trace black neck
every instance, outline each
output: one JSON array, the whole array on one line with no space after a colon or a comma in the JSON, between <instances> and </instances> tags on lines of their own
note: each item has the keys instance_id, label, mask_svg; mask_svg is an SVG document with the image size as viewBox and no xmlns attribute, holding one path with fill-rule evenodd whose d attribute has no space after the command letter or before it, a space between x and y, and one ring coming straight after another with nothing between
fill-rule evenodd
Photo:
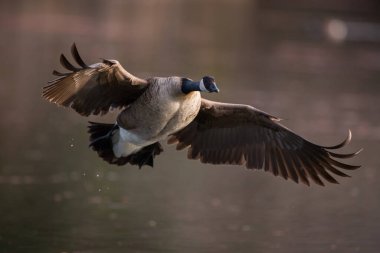
<instances>
[{"instance_id":1,"label":"black neck","mask_svg":"<svg viewBox=\"0 0 380 253\"><path fill-rule=\"evenodd\" d=\"M200 88L200 82L195 82L188 79L183 79L181 89L183 93L187 94L193 91L201 91Z\"/></svg>"}]
</instances>

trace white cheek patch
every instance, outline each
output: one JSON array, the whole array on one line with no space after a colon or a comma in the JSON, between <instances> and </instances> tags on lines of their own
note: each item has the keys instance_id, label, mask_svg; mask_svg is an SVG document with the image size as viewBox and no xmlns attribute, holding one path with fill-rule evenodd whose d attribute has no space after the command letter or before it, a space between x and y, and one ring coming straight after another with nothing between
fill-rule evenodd
<instances>
[{"instance_id":1,"label":"white cheek patch","mask_svg":"<svg viewBox=\"0 0 380 253\"><path fill-rule=\"evenodd\" d=\"M199 87L200 89L200 91L204 91L208 92L208 91L205 86L203 80L204 79L201 79Z\"/></svg>"}]
</instances>

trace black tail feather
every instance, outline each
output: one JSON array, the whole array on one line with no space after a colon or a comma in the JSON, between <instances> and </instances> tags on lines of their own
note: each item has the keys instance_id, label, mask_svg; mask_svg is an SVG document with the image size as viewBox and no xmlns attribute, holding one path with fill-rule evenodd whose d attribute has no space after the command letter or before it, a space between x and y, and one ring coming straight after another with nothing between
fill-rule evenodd
<instances>
[{"instance_id":1,"label":"black tail feather","mask_svg":"<svg viewBox=\"0 0 380 253\"><path fill-rule=\"evenodd\" d=\"M157 142L145 147L139 151L127 157L129 157L130 158L129 163L134 165L138 165L140 169L143 165L148 165L152 167L153 167L154 163L154 157L159 154L164 150L159 142Z\"/></svg>"},{"instance_id":2,"label":"black tail feather","mask_svg":"<svg viewBox=\"0 0 380 253\"><path fill-rule=\"evenodd\" d=\"M92 149L98 153L98 155L106 161L112 164L117 159L114 155L113 151L112 136L113 131L117 129L118 127L117 125L113 124L98 123L94 122L88 122L91 124L88 126L89 130L88 131L90 135L90 145L89 145Z\"/></svg>"},{"instance_id":3,"label":"black tail feather","mask_svg":"<svg viewBox=\"0 0 380 253\"><path fill-rule=\"evenodd\" d=\"M94 142L101 137L104 137L108 135L111 135L113 131L114 130L118 129L118 126L114 124L101 123L93 122L88 122L91 124L87 127L89 128L88 133L90 133L90 146L92 146L92 142Z\"/></svg>"},{"instance_id":4,"label":"black tail feather","mask_svg":"<svg viewBox=\"0 0 380 253\"><path fill-rule=\"evenodd\" d=\"M148 165L153 167L154 162L154 157L160 154L163 150L161 144L157 142L143 148L137 152L126 157L115 157L113 150L112 136L114 131L118 129L118 126L114 124L107 124L103 123L89 122L90 123L88 131L90 135L90 146L93 150L97 152L100 157L111 164L115 164L120 166L129 163L133 165L138 165L140 169L144 165Z\"/></svg>"}]
</instances>

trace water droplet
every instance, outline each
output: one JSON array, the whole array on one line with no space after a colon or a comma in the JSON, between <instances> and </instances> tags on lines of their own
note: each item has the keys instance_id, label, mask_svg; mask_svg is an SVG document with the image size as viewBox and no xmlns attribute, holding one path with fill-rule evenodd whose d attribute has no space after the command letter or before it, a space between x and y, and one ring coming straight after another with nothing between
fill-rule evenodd
<instances>
[{"instance_id":1,"label":"water droplet","mask_svg":"<svg viewBox=\"0 0 380 253\"><path fill-rule=\"evenodd\" d=\"M114 220L118 218L118 215L116 213L112 212L111 214L110 212L109 219Z\"/></svg>"},{"instance_id":2,"label":"water droplet","mask_svg":"<svg viewBox=\"0 0 380 253\"><path fill-rule=\"evenodd\" d=\"M274 230L273 233L274 236L279 237L283 236L284 235L284 231L280 230Z\"/></svg>"},{"instance_id":3,"label":"water droplet","mask_svg":"<svg viewBox=\"0 0 380 253\"><path fill-rule=\"evenodd\" d=\"M351 196L354 197L358 197L360 195L360 191L359 188L355 187L356 188L352 188L350 192Z\"/></svg>"},{"instance_id":4,"label":"water droplet","mask_svg":"<svg viewBox=\"0 0 380 253\"><path fill-rule=\"evenodd\" d=\"M156 227L157 226L157 222L153 220L149 220L151 221L148 221L148 225L151 227Z\"/></svg>"},{"instance_id":5,"label":"water droplet","mask_svg":"<svg viewBox=\"0 0 380 253\"><path fill-rule=\"evenodd\" d=\"M98 174L97 172L96 177L99 178L100 176L99 172Z\"/></svg>"},{"instance_id":6,"label":"water droplet","mask_svg":"<svg viewBox=\"0 0 380 253\"><path fill-rule=\"evenodd\" d=\"M73 197L73 193L69 191L64 191L63 193L63 197L67 199L71 199Z\"/></svg>"},{"instance_id":7,"label":"water droplet","mask_svg":"<svg viewBox=\"0 0 380 253\"><path fill-rule=\"evenodd\" d=\"M54 202L61 202L62 200L62 196L59 194L54 194L53 198Z\"/></svg>"},{"instance_id":8,"label":"water droplet","mask_svg":"<svg viewBox=\"0 0 380 253\"><path fill-rule=\"evenodd\" d=\"M214 207L219 207L221 204L221 200L218 198L213 198L211 201L211 205Z\"/></svg>"},{"instance_id":9,"label":"water droplet","mask_svg":"<svg viewBox=\"0 0 380 253\"><path fill-rule=\"evenodd\" d=\"M346 23L344 21L336 19L331 19L333 20L329 20L326 27L326 32L328 36L332 41L337 42L342 42L345 40L346 40L348 33L348 27Z\"/></svg>"},{"instance_id":10,"label":"water droplet","mask_svg":"<svg viewBox=\"0 0 380 253\"><path fill-rule=\"evenodd\" d=\"M248 225L243 225L242 227L242 231L247 232L251 230L251 227Z\"/></svg>"}]
</instances>

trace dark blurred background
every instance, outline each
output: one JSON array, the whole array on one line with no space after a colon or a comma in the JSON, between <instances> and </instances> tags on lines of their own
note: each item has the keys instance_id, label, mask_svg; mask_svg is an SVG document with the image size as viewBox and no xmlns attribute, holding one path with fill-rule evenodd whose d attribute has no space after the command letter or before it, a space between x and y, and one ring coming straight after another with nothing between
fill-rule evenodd
<instances>
[{"instance_id":1,"label":"dark blurred background","mask_svg":"<svg viewBox=\"0 0 380 253\"><path fill-rule=\"evenodd\" d=\"M375 0L285 1L264 0L156 1L151 0L23 1L0 1L0 46L1 50L0 73L0 252L301 252L380 252L380 188L378 181L380 130L379 106L380 92L380 2ZM214 100L249 104L285 119L284 124L303 136L319 144L330 145L342 140L351 128L354 141L344 150L350 152L364 146L364 151L351 163L364 165L361 169L351 172L352 178L340 178L341 184L323 187L298 185L261 171L249 171L242 167L206 165L187 160L185 151L178 152L166 144L164 153L156 158L154 168L118 167L108 165L89 149L86 128L88 120L67 109L59 108L41 99L41 89L52 76L52 69L62 70L59 64L59 53L68 53L73 41L87 63L99 62L99 57L118 59L130 72L140 77L177 75L197 79L206 74L215 76L222 93L206 96ZM95 121L114 122L116 113L100 118L89 117Z\"/></svg>"}]
</instances>

